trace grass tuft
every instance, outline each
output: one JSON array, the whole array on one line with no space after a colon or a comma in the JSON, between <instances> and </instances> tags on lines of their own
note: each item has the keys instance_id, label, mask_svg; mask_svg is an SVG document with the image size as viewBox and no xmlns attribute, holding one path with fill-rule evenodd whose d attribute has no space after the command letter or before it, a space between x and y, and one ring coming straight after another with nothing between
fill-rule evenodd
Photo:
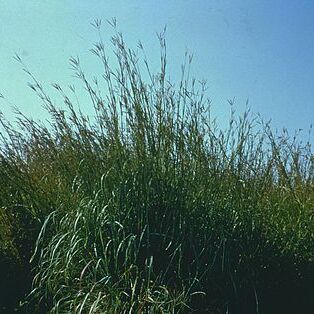
<instances>
[{"instance_id":1,"label":"grass tuft","mask_svg":"<svg viewBox=\"0 0 314 314\"><path fill-rule=\"evenodd\" d=\"M76 103L78 96L73 85L66 89L55 83L51 87L59 93L63 103L55 104L42 84L36 79L20 57L16 58L30 78L29 86L39 97L51 120L45 124L32 120L16 109L16 123L12 125L1 113L0 190L0 236L1 290L8 292L1 302L2 311L11 311L14 307L25 313L255 313L305 313L312 308L314 240L314 159L310 144L303 145L285 131L280 136L273 133L270 125L247 111L239 117L232 111L227 129L221 130L212 117L204 83L188 77L192 58L187 54L180 81L174 84L167 79L167 49L164 32L157 36L161 47L160 70L152 74L141 43L138 53L128 47L112 21L115 32L112 41L117 66L110 65L102 38L91 49L103 68L103 76L91 79L84 73L79 58L70 58L71 68L88 95L94 112L94 118L84 115ZM97 20L93 25L100 33L101 21Z\"/></svg>"}]
</instances>

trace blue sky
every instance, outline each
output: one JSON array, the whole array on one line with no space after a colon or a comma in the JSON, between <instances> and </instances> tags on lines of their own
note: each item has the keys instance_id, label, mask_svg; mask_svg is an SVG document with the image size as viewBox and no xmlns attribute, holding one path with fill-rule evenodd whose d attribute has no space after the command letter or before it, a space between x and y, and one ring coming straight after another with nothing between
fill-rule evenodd
<instances>
[{"instance_id":1,"label":"blue sky","mask_svg":"<svg viewBox=\"0 0 314 314\"><path fill-rule=\"evenodd\" d=\"M228 120L229 106L226 100L235 98L235 108L239 113L244 110L247 98L253 113L260 113L265 120L272 119L272 124L277 128L287 127L291 132L298 129L304 129L302 138L307 141L309 125L314 121L314 1L296 0L233 0L229 1L209 0L175 0L159 1L155 0L135 1L109 0L105 1L87 0L13 0L0 2L0 92L23 111L41 119L46 118L40 107L40 102L27 86L28 79L18 63L12 58L17 52L41 82L48 86L55 81L62 85L72 84L74 79L69 68L68 60L70 56L79 56L88 73L98 72L97 61L89 50L97 39L97 33L90 24L96 18L104 20L115 17L121 30L130 46L135 48L138 41L142 41L153 67L157 67L159 56L158 42L156 36L167 24L167 34L169 74L175 80L180 70L186 49L194 55L192 73L196 78L208 80L208 95L212 101L215 113L221 121ZM2 100L0 109L12 120L12 115L9 104ZM104 23L103 32L106 39L113 34L109 26Z\"/></svg>"}]
</instances>

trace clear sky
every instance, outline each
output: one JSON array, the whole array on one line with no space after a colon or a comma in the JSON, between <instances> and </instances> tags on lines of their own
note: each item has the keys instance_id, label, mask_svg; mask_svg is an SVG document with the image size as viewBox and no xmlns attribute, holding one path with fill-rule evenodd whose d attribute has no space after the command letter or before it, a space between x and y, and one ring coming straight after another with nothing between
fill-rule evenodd
<instances>
[{"instance_id":1,"label":"clear sky","mask_svg":"<svg viewBox=\"0 0 314 314\"><path fill-rule=\"evenodd\" d=\"M170 74L174 76L179 72L186 48L195 55L192 70L194 77L208 80L208 94L220 119L226 119L229 111L227 100L235 98L235 109L239 112L243 111L247 98L254 113L260 113L265 120L272 119L274 126L278 128L286 127L292 132L297 129L305 129L303 136L304 140L308 139L307 129L314 120L314 0L187 0L143 0L139 1L113 0L0 0L0 92L23 111L39 118L45 117L39 109L39 101L27 86L28 79L18 63L12 58L17 51L40 81L47 84L54 82L65 84L74 83L68 62L69 56L80 56L84 67L90 72L97 71L95 57L88 51L97 39L97 33L90 24L96 18L104 20L116 17L118 25L130 46L135 48L138 40L142 41L151 62L155 67L159 59L159 52L156 34L167 24L168 61ZM1 110L11 118L9 104L0 100ZM108 37L113 34L109 26L104 24L103 31Z\"/></svg>"}]
</instances>

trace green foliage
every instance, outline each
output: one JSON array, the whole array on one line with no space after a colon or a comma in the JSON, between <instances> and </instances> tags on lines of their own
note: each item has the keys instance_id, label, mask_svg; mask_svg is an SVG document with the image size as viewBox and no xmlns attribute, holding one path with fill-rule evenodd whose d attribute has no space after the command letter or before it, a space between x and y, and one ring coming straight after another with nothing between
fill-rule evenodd
<instances>
[{"instance_id":1,"label":"green foliage","mask_svg":"<svg viewBox=\"0 0 314 314\"><path fill-rule=\"evenodd\" d=\"M247 112L237 119L232 111L228 129L220 130L210 113L210 102L205 98L206 85L188 77L191 58L187 55L180 82L175 86L166 78L166 45L164 34L160 34L161 56L160 72L152 75L141 44L138 49L144 54L141 64L134 50L127 48L122 35L116 32L112 39L117 68L110 66L102 40L91 49L103 66L103 78L90 81L81 68L79 59L71 58L70 62L75 74L81 81L90 98L95 114L95 120L85 116L73 101L76 97L75 87L70 86L69 95L57 83L52 86L60 94L66 107L56 106L43 88L17 55L18 60L32 79L30 86L39 96L51 118L49 126L33 121L17 110L17 128L13 126L1 115L2 133L0 176L0 210L1 259L9 258L21 267L24 276L33 281L32 290L26 284L24 293L29 293L20 309L27 312L78 313L183 313L195 310L208 313L241 313L266 312L270 298L266 292L300 283L293 294L309 290L308 278L313 278L314 233L314 159L309 145L302 146L285 132L280 136L274 135L269 125ZM309 306L310 299L305 298L304 305ZM95 21L95 27L100 29L100 21ZM296 311L303 311L300 302ZM148 80L143 80L143 70ZM33 269L28 264L31 257Z\"/></svg>"}]
</instances>

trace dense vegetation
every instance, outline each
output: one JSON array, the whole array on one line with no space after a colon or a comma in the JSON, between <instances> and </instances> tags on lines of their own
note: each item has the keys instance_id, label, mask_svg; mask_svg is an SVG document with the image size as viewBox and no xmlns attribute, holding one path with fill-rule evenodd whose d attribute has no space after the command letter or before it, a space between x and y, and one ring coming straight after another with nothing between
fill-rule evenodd
<instances>
[{"instance_id":1,"label":"dense vegetation","mask_svg":"<svg viewBox=\"0 0 314 314\"><path fill-rule=\"evenodd\" d=\"M268 124L246 112L238 118L232 112L228 129L221 130L211 115L205 84L189 78L190 57L186 55L186 63L182 68L182 79L176 84L169 82L166 75L166 45L163 33L159 36L161 51L160 72L152 74L144 53L143 58L127 47L121 34L115 32L112 41L116 57L115 66L110 65L101 39L92 50L103 66L103 77L91 80L85 74L78 59L72 58L70 62L74 72L85 88L95 112L95 118L88 117L80 111L75 86L70 86L69 92L57 84L52 85L64 100L61 106L54 102L18 56L16 57L32 80L30 86L41 99L51 118L47 124L35 121L17 111L16 124L12 124L1 114L0 191L0 311L11 313L14 308L25 313L200 313L308 313L313 310L314 252L314 158L309 144L303 145L284 131L280 136L274 134ZM100 21L95 21L95 27L100 29ZM145 50L139 44L139 53Z\"/></svg>"}]
</instances>

